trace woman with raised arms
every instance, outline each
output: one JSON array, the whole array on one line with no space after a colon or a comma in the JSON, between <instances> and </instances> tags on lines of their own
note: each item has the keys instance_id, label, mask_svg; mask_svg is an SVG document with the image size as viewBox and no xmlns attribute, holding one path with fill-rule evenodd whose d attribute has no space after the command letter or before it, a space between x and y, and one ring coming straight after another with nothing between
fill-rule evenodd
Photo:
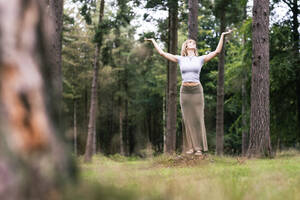
<instances>
[{"instance_id":1,"label":"woman with raised arms","mask_svg":"<svg viewBox=\"0 0 300 200\"><path fill-rule=\"evenodd\" d=\"M194 40L190 39L187 40L182 44L181 55L174 55L163 51L157 44L154 39L144 39L152 42L155 48L159 54L170 61L178 63L180 67L181 74L182 80L182 84L180 90L180 103L183 120L183 126L184 142L187 146L186 154L193 154L201 156L203 152L208 150L206 134L206 130L204 120L204 100L203 89L201 83L199 79L200 73L203 65L209 61L221 52L224 40L224 36L232 32L231 30L227 32L223 32L220 39L216 50L206 55L198 56L198 52L196 47L196 43Z\"/></svg>"}]
</instances>

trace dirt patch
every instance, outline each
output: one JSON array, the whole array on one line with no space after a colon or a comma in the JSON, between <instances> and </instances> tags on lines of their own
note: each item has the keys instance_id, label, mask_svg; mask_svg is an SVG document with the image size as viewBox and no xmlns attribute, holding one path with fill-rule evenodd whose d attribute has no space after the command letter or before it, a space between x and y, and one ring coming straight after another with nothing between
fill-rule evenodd
<instances>
[{"instance_id":1,"label":"dirt patch","mask_svg":"<svg viewBox=\"0 0 300 200\"><path fill-rule=\"evenodd\" d=\"M169 158L165 160L161 160L154 163L154 165L158 166L156 165L167 167L181 167L198 166L205 165L211 162L211 160L207 154L205 154L201 156L189 155L179 155Z\"/></svg>"}]
</instances>

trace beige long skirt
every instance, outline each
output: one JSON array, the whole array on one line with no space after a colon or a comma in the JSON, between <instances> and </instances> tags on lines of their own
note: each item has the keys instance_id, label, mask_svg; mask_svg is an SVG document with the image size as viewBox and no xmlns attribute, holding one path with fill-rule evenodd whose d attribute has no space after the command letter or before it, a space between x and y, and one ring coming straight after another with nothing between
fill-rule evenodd
<instances>
[{"instance_id":1,"label":"beige long skirt","mask_svg":"<svg viewBox=\"0 0 300 200\"><path fill-rule=\"evenodd\" d=\"M191 149L197 150L208 151L206 131L204 120L204 101L203 88L201 84L194 86L185 86L181 85L180 92L180 102L183 121L182 119L183 143L183 151Z\"/></svg>"}]
</instances>

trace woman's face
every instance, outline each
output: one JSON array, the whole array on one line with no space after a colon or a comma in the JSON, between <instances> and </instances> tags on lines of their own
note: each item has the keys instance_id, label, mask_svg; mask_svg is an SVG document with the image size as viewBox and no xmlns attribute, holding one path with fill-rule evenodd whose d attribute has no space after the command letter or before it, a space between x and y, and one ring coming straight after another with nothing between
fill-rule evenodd
<instances>
[{"instance_id":1,"label":"woman's face","mask_svg":"<svg viewBox=\"0 0 300 200\"><path fill-rule=\"evenodd\" d=\"M196 44L193 40L189 40L187 43L187 47L185 48L190 49L196 49Z\"/></svg>"}]
</instances>

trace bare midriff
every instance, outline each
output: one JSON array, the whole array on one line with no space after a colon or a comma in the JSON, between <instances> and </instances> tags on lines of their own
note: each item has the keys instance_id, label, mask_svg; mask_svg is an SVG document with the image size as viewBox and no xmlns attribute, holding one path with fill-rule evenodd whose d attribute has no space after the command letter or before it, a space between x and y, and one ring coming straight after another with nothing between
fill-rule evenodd
<instances>
[{"instance_id":1,"label":"bare midriff","mask_svg":"<svg viewBox=\"0 0 300 200\"><path fill-rule=\"evenodd\" d=\"M183 82L182 85L185 86L195 86L201 84L197 82Z\"/></svg>"}]
</instances>

